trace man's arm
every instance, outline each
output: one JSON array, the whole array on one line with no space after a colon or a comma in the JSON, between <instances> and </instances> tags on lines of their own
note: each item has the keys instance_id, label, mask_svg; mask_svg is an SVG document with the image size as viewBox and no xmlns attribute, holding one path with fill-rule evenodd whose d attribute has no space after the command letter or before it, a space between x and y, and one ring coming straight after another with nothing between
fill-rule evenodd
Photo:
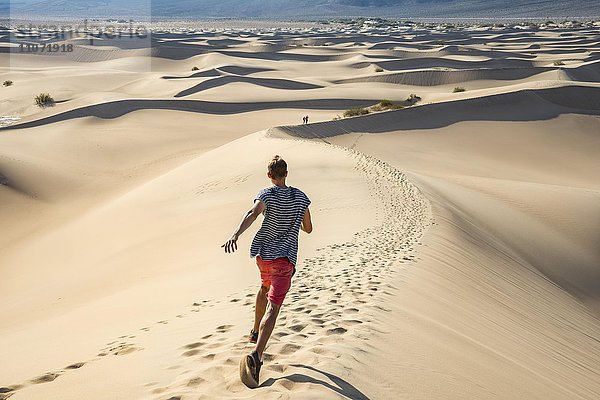
<instances>
[{"instance_id":1,"label":"man's arm","mask_svg":"<svg viewBox=\"0 0 600 400\"><path fill-rule=\"evenodd\" d=\"M265 202L258 200L256 200L253 206L250 210L246 212L240 223L234 232L226 242L220 247L225 248L225 253L232 253L237 250L237 241L240 235L248 228L249 228L259 215L264 211L265 207Z\"/></svg>"},{"instance_id":2,"label":"man's arm","mask_svg":"<svg viewBox=\"0 0 600 400\"><path fill-rule=\"evenodd\" d=\"M301 229L305 232L309 234L312 232L313 228L311 219L311 215L309 209L310 208L307 208L304 214L304 216L301 225Z\"/></svg>"}]
</instances>

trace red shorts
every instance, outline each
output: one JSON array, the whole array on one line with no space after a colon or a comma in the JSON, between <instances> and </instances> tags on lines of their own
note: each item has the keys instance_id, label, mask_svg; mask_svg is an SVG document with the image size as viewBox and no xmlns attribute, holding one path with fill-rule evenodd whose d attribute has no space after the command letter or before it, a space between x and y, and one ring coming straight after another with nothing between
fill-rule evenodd
<instances>
[{"instance_id":1,"label":"red shorts","mask_svg":"<svg viewBox=\"0 0 600 400\"><path fill-rule=\"evenodd\" d=\"M256 259L259 270L260 270L261 282L264 287L269 287L269 291L266 298L271 302L278 305L282 305L285 297L291 286L291 279L295 271L294 265L290 263L289 259L285 257L272 260L264 260L258 255Z\"/></svg>"}]
</instances>

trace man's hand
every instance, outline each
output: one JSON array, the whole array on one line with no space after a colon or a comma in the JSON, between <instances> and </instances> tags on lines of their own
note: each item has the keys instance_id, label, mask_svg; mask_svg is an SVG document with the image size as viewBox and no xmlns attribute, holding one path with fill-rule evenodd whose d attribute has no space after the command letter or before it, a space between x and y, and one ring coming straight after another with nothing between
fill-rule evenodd
<instances>
[{"instance_id":1,"label":"man's hand","mask_svg":"<svg viewBox=\"0 0 600 400\"><path fill-rule=\"evenodd\" d=\"M225 248L225 252L228 253L232 253L236 251L237 249L237 237L235 236L233 236L228 239L226 243L221 246L223 248Z\"/></svg>"},{"instance_id":2,"label":"man's hand","mask_svg":"<svg viewBox=\"0 0 600 400\"><path fill-rule=\"evenodd\" d=\"M313 229L310 211L309 208L307 208L303 217L303 219L301 223L301 230L309 234L311 233Z\"/></svg>"},{"instance_id":3,"label":"man's hand","mask_svg":"<svg viewBox=\"0 0 600 400\"><path fill-rule=\"evenodd\" d=\"M220 247L225 248L225 253L234 253L237 249L237 241L239 237L247 228L251 226L258 216L264 211L266 206L265 203L257 199L254 204L252 208L245 214L240 223L230 238Z\"/></svg>"}]
</instances>

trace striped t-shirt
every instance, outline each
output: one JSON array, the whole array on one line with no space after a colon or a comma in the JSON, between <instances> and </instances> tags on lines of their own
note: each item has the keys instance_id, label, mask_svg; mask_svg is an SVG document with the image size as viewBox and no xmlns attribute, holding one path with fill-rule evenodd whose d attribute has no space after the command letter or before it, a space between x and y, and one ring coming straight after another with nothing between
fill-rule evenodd
<instances>
[{"instance_id":1,"label":"striped t-shirt","mask_svg":"<svg viewBox=\"0 0 600 400\"><path fill-rule=\"evenodd\" d=\"M251 257L259 256L265 260L272 260L282 257L287 257L293 265L296 265L297 259L299 230L306 210L311 203L308 197L299 189L292 187L282 188L275 185L259 192L255 200L260 200L265 203L264 218L261 227L253 239L250 250Z\"/></svg>"}]
</instances>

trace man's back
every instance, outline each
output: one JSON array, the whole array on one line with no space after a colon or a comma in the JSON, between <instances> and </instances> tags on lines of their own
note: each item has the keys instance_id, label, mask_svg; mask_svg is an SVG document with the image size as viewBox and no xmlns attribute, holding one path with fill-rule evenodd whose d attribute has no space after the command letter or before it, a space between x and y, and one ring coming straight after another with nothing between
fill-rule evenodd
<instances>
[{"instance_id":1,"label":"man's back","mask_svg":"<svg viewBox=\"0 0 600 400\"><path fill-rule=\"evenodd\" d=\"M265 203L264 219L261 227L254 238L251 247L251 258L259 255L266 260L271 260L281 257L287 257L292 264L296 265L298 246L298 235L306 210L310 204L308 197L299 189L292 187L285 187L273 186L260 191L256 199Z\"/></svg>"}]
</instances>

